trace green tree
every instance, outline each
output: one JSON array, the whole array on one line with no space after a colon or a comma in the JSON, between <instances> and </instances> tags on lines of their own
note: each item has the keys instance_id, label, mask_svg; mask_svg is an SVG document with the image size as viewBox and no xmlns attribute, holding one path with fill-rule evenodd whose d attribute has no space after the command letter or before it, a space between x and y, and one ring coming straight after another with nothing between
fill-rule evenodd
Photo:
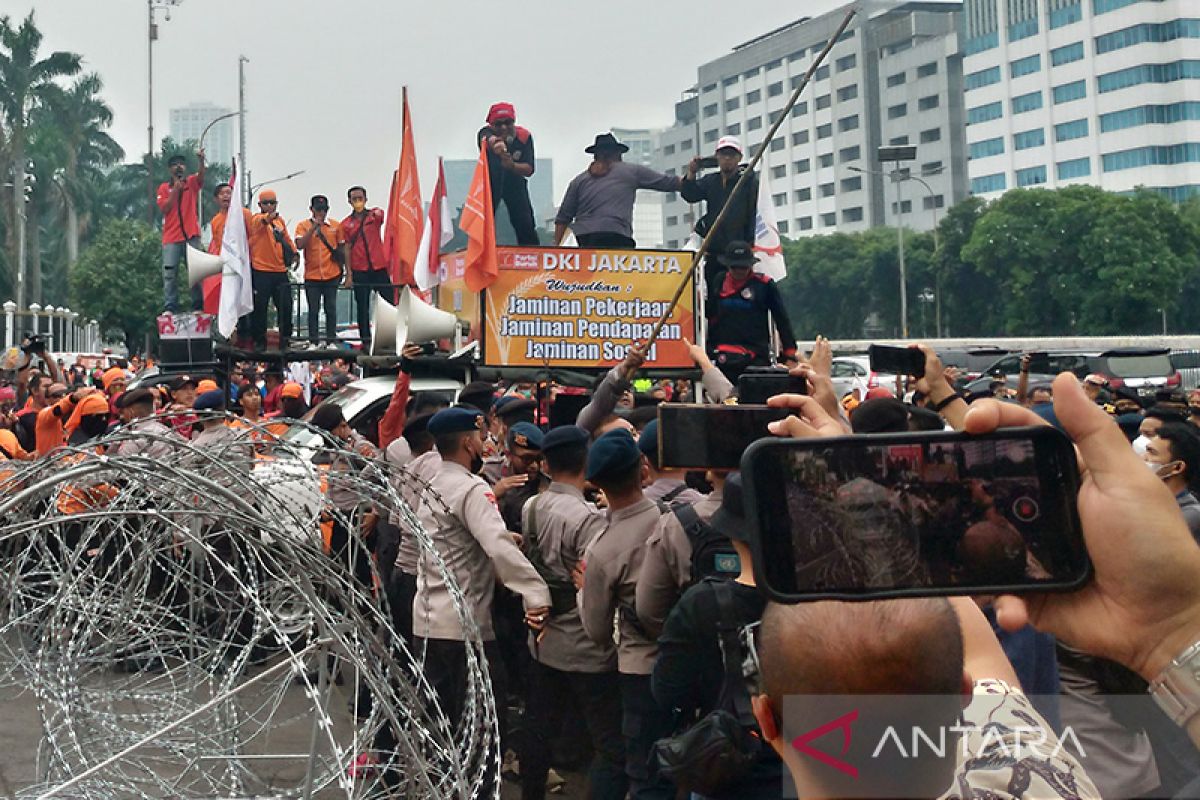
<instances>
[{"instance_id":1,"label":"green tree","mask_svg":"<svg viewBox=\"0 0 1200 800\"><path fill-rule=\"evenodd\" d=\"M72 307L97 321L107 336L119 333L132 353L139 350L145 335L155 329L155 319L161 304L161 246L159 233L144 223L130 220L112 220L104 224L93 242L83 252L71 275Z\"/></svg>"},{"instance_id":2,"label":"green tree","mask_svg":"<svg viewBox=\"0 0 1200 800\"><path fill-rule=\"evenodd\" d=\"M23 176L26 163L27 130L31 109L57 87L56 80L79 73L82 58L77 54L57 50L42 58L38 57L43 35L37 29L32 11L17 27L8 15L0 17L0 106L5 132L8 169L3 170L5 178L12 176L11 232L23 223ZM17 236L9 235L11 271L17 263ZM13 274L12 283L17 283L17 277Z\"/></svg>"}]
</instances>

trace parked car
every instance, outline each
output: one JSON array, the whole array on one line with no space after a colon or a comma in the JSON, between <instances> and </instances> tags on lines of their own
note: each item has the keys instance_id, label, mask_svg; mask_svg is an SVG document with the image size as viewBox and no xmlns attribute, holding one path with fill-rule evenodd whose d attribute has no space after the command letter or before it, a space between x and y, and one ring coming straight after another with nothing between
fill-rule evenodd
<instances>
[{"instance_id":1,"label":"parked car","mask_svg":"<svg viewBox=\"0 0 1200 800\"><path fill-rule=\"evenodd\" d=\"M986 374L985 370L999 359L1009 354L1009 350L993 346L981 346L964 349L950 349L938 351L939 357L945 366L949 367L953 366L960 370L959 383L960 388Z\"/></svg>"},{"instance_id":2,"label":"parked car","mask_svg":"<svg viewBox=\"0 0 1200 800\"><path fill-rule=\"evenodd\" d=\"M1032 354L1029 378L1029 386L1050 382L1062 372L1070 372L1080 379L1091 373L1103 375L1108 379L1110 388L1129 387L1135 389L1143 398L1152 398L1160 388L1180 388L1182 381L1181 376L1171 361L1169 350L1160 348L1118 348L1101 352L1055 351ZM965 386L968 392L986 391L994 375L1001 374L1006 376L1010 385L1014 386L1019 376L1022 354L1013 353L998 360L985 369L983 376Z\"/></svg>"},{"instance_id":3,"label":"parked car","mask_svg":"<svg viewBox=\"0 0 1200 800\"><path fill-rule=\"evenodd\" d=\"M832 359L831 376L836 393L839 399L856 388L864 398L869 389L881 386L896 392L896 376L893 374L872 372L868 356L842 356Z\"/></svg>"}]
</instances>

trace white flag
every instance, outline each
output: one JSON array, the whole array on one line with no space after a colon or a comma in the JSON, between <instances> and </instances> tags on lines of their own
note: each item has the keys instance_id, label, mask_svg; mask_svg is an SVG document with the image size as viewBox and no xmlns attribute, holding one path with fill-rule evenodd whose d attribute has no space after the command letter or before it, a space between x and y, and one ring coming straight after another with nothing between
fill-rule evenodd
<instances>
[{"instance_id":1,"label":"white flag","mask_svg":"<svg viewBox=\"0 0 1200 800\"><path fill-rule=\"evenodd\" d=\"M235 190L232 194L232 200L227 215L221 243L220 254L224 261L220 291L218 315L218 331L224 338L230 338L240 317L251 312L254 308L248 235L240 193Z\"/></svg>"},{"instance_id":2,"label":"white flag","mask_svg":"<svg viewBox=\"0 0 1200 800\"><path fill-rule=\"evenodd\" d=\"M757 205L755 240L753 248L758 258L755 271L771 278L777 282L786 278L786 266L766 169L759 173L759 186Z\"/></svg>"},{"instance_id":3,"label":"white flag","mask_svg":"<svg viewBox=\"0 0 1200 800\"><path fill-rule=\"evenodd\" d=\"M419 289L427 290L440 283L440 252L453 238L453 223L446 188L442 159L440 157L438 177L425 222L414 267L414 277ZM436 237L437 245L433 244Z\"/></svg>"}]
</instances>

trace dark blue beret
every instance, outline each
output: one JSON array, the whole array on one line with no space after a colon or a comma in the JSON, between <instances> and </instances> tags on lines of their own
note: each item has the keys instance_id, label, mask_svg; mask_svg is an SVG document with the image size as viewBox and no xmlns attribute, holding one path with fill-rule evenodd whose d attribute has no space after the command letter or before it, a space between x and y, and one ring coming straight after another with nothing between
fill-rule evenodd
<instances>
[{"instance_id":1,"label":"dark blue beret","mask_svg":"<svg viewBox=\"0 0 1200 800\"><path fill-rule=\"evenodd\" d=\"M541 448L543 452L562 446L586 444L590 439L589 432L576 425L564 425L552 429L544 435Z\"/></svg>"},{"instance_id":2,"label":"dark blue beret","mask_svg":"<svg viewBox=\"0 0 1200 800\"><path fill-rule=\"evenodd\" d=\"M598 438L592 446L588 456L586 479L591 480L603 480L607 478L624 476L640 462L641 454L633 437L627 430L618 429L609 432Z\"/></svg>"},{"instance_id":3,"label":"dark blue beret","mask_svg":"<svg viewBox=\"0 0 1200 800\"><path fill-rule=\"evenodd\" d=\"M544 435L538 427L528 422L519 422L510 428L507 435L507 444L509 448L516 446L534 450L541 450L543 446Z\"/></svg>"},{"instance_id":4,"label":"dark blue beret","mask_svg":"<svg viewBox=\"0 0 1200 800\"><path fill-rule=\"evenodd\" d=\"M225 391L218 389L205 392L197 396L193 404L194 410L201 411L224 410L226 406Z\"/></svg>"},{"instance_id":5,"label":"dark blue beret","mask_svg":"<svg viewBox=\"0 0 1200 800\"><path fill-rule=\"evenodd\" d=\"M651 462L657 465L659 452L658 441L659 436L658 431L658 421L656 419L649 422L643 429L637 441L639 450L651 460Z\"/></svg>"},{"instance_id":6,"label":"dark blue beret","mask_svg":"<svg viewBox=\"0 0 1200 800\"><path fill-rule=\"evenodd\" d=\"M431 417L427 425L427 432L435 437L447 434L469 432L478 429L477 420L483 415L479 410L459 407L451 407L438 412Z\"/></svg>"}]
</instances>

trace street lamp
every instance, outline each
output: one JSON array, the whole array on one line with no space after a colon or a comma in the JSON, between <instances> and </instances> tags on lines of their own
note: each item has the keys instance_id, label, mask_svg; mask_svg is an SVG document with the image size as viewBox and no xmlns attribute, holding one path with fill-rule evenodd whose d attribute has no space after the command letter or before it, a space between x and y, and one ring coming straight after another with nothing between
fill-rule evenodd
<instances>
[{"instance_id":1,"label":"street lamp","mask_svg":"<svg viewBox=\"0 0 1200 800\"><path fill-rule=\"evenodd\" d=\"M306 170L300 170L281 177L275 178L255 184L250 187L249 194L252 198L255 192L259 189L269 184L283 182L289 180L306 173Z\"/></svg>"},{"instance_id":2,"label":"street lamp","mask_svg":"<svg viewBox=\"0 0 1200 800\"><path fill-rule=\"evenodd\" d=\"M202 132L198 144L198 150L203 151L205 138L211 128L218 123L236 116L240 116L240 111L227 113L216 118L209 122ZM198 195L197 202L198 224L197 230L202 230L204 225L203 210L202 211L204 193L202 190Z\"/></svg>"},{"instance_id":3,"label":"street lamp","mask_svg":"<svg viewBox=\"0 0 1200 800\"><path fill-rule=\"evenodd\" d=\"M148 144L146 159L148 196L150 201L148 212L149 221L153 226L156 193L152 166L155 149L153 113L153 45L158 37L158 28L155 18L156 11L160 9L165 11L165 20L170 21L171 8L180 4L183 0L147 0L148 24Z\"/></svg>"}]
</instances>

